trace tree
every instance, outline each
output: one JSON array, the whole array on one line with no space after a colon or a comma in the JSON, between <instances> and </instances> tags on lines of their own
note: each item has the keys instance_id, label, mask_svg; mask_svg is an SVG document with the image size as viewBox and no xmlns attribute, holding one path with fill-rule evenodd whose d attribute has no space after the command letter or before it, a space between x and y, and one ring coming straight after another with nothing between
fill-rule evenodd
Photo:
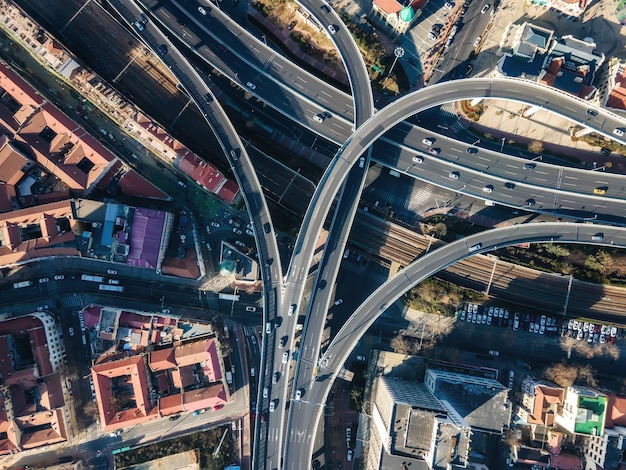
<instances>
[{"instance_id":1,"label":"tree","mask_svg":"<svg viewBox=\"0 0 626 470\"><path fill-rule=\"evenodd\" d=\"M528 150L533 153L538 155L542 153L544 149L543 144L543 143L539 141L533 140L528 145Z\"/></svg>"},{"instance_id":2,"label":"tree","mask_svg":"<svg viewBox=\"0 0 626 470\"><path fill-rule=\"evenodd\" d=\"M562 387L567 387L573 385L576 379L578 372L577 366L573 365L568 365L565 363L557 363L547 368L544 372L544 377L548 380L553 382Z\"/></svg>"},{"instance_id":3,"label":"tree","mask_svg":"<svg viewBox=\"0 0 626 470\"><path fill-rule=\"evenodd\" d=\"M399 334L390 340L390 345L394 352L401 354L408 354L412 347L412 346L406 335Z\"/></svg>"}]
</instances>

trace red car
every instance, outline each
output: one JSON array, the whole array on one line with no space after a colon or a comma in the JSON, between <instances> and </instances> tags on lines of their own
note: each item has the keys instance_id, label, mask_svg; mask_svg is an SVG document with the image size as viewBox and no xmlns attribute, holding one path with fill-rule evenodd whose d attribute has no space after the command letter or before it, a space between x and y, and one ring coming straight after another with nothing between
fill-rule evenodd
<instances>
[{"instance_id":1,"label":"red car","mask_svg":"<svg viewBox=\"0 0 626 470\"><path fill-rule=\"evenodd\" d=\"M261 416L261 420L260 418L261 424L264 424L266 421L266 413L263 413Z\"/></svg>"},{"instance_id":2,"label":"red car","mask_svg":"<svg viewBox=\"0 0 626 470\"><path fill-rule=\"evenodd\" d=\"M224 406L223 404L219 404L213 407L214 412L215 411L222 409Z\"/></svg>"}]
</instances>

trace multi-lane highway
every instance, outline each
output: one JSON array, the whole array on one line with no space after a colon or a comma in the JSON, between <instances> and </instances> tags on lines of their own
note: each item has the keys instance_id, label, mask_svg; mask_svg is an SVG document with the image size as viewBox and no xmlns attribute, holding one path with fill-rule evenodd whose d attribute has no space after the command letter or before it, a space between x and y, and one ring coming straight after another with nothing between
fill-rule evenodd
<instances>
[{"instance_id":1,"label":"multi-lane highway","mask_svg":"<svg viewBox=\"0 0 626 470\"><path fill-rule=\"evenodd\" d=\"M319 366L313 370L309 381L297 385L304 390L301 401L291 401L292 414L291 425L287 438L290 439L288 469L304 469L309 467L311 459L311 445L318 422L331 386L355 345L379 316L396 300L411 288L442 269L470 256L505 246L526 242L589 243L626 248L626 228L599 225L556 223L541 223L520 225L492 230L468 237L449 244L425 255L407 267L380 287L358 308L335 336L319 362Z\"/></svg>"}]
</instances>

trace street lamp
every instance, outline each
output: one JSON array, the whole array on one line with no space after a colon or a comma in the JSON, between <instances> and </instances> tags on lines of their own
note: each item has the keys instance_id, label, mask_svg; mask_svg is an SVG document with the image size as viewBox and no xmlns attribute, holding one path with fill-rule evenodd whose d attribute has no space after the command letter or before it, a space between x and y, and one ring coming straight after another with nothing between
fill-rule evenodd
<instances>
[{"instance_id":1,"label":"street lamp","mask_svg":"<svg viewBox=\"0 0 626 470\"><path fill-rule=\"evenodd\" d=\"M503 147L505 142L505 138L504 136L501 140L501 148L500 152L504 151L503 150Z\"/></svg>"},{"instance_id":2,"label":"street lamp","mask_svg":"<svg viewBox=\"0 0 626 470\"><path fill-rule=\"evenodd\" d=\"M387 79L389 79L398 59L404 56L405 52L404 48L400 46L399 46L394 49L394 55L395 57L393 62L387 74Z\"/></svg>"}]
</instances>

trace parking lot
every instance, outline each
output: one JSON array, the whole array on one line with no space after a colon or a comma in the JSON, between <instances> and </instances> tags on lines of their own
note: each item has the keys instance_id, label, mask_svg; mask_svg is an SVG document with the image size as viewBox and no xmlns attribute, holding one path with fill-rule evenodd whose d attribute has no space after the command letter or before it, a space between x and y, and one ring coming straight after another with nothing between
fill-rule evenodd
<instances>
[{"instance_id":1,"label":"parking lot","mask_svg":"<svg viewBox=\"0 0 626 470\"><path fill-rule=\"evenodd\" d=\"M565 320L561 317L538 314L521 314L517 312L512 312L502 307L481 305L468 303L458 313L458 320L470 323L495 327L510 328L516 331L520 330L541 335L569 337L590 343L613 343L624 334L624 330L615 326L573 319Z\"/></svg>"}]
</instances>

